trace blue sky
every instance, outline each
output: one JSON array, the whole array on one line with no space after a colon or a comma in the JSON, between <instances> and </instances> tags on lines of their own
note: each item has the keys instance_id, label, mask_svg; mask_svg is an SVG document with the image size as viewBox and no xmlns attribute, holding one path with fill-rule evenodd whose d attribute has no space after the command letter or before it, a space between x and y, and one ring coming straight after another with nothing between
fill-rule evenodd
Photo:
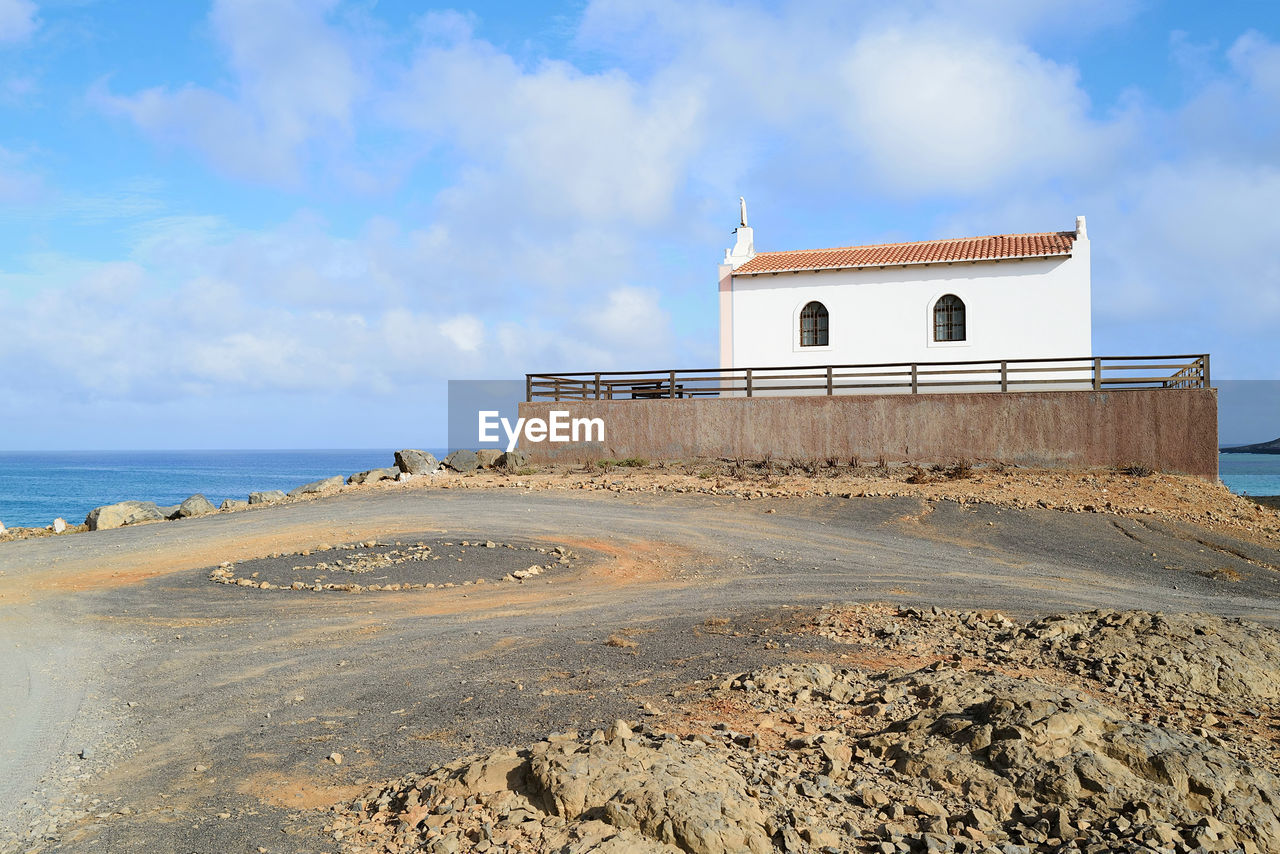
<instances>
[{"instance_id":1,"label":"blue sky","mask_svg":"<svg viewBox=\"0 0 1280 854\"><path fill-rule=\"evenodd\" d=\"M518 377L527 371L713 365L716 358L716 267L745 194L760 250L1069 228L1086 213L1092 242L1096 353L1212 352L1218 378L1280 380L1280 7L1270 3L1146 3L1121 0L730 3L699 0L607 0L540 4L220 0L211 4L0 0L0 448L370 447L443 444L446 379Z\"/></svg>"}]
</instances>

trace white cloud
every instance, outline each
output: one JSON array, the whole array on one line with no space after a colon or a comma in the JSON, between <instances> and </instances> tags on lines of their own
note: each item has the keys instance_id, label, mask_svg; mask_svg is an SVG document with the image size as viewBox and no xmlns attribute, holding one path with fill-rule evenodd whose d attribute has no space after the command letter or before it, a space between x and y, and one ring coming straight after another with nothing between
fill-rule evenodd
<instances>
[{"instance_id":1,"label":"white cloud","mask_svg":"<svg viewBox=\"0 0 1280 854\"><path fill-rule=\"evenodd\" d=\"M1205 159L1156 166L1124 182L1105 213L1109 223L1105 242L1096 243L1095 258L1111 276L1096 291L1095 304L1100 317L1157 325L1181 324L1221 340L1240 333L1269 333L1280 325L1280 259L1275 252L1276 236L1273 212L1280 208L1280 165L1258 166Z\"/></svg>"},{"instance_id":2,"label":"white cloud","mask_svg":"<svg viewBox=\"0 0 1280 854\"><path fill-rule=\"evenodd\" d=\"M465 353L473 353L479 351L484 343L484 328L482 322L476 317L469 315L458 315L439 322L435 327L439 334L448 340L456 349Z\"/></svg>"},{"instance_id":3,"label":"white cloud","mask_svg":"<svg viewBox=\"0 0 1280 854\"><path fill-rule=\"evenodd\" d=\"M515 214L526 221L571 218L652 225L670 214L671 204L685 177L688 158L702 145L700 97L692 91L657 86L643 87L619 71L585 74L568 63L547 61L528 71L488 43L471 36L455 17L430 16L424 23L424 38L401 89L388 99L387 109L397 122L421 134L427 146L448 144L467 158L458 185L445 195L445 204L481 209L500 220Z\"/></svg>"},{"instance_id":4,"label":"white cloud","mask_svg":"<svg viewBox=\"0 0 1280 854\"><path fill-rule=\"evenodd\" d=\"M1220 157L1259 163L1275 163L1280 149L1280 46L1253 30L1243 34L1224 52L1216 45L1200 48L1189 74L1194 85L1191 96L1166 116L1158 115L1145 130L1150 138L1157 139L1182 156L1199 156L1209 152ZM1176 41L1173 47L1175 57L1181 57L1187 50Z\"/></svg>"},{"instance_id":5,"label":"white cloud","mask_svg":"<svg viewBox=\"0 0 1280 854\"><path fill-rule=\"evenodd\" d=\"M93 99L104 108L128 116L146 133L168 144L194 148L230 174L286 184L298 180L307 147L324 138L326 146L349 137L353 105L365 84L356 64L351 43L327 19L337 0L217 0L210 17L214 33L228 54L228 63L237 83L231 95L191 84L175 89L160 85L131 95L114 95L101 83L92 92Z\"/></svg>"},{"instance_id":6,"label":"white cloud","mask_svg":"<svg viewBox=\"0 0 1280 854\"><path fill-rule=\"evenodd\" d=\"M595 338L605 341L622 352L642 351L648 348L665 349L663 339L669 337L670 317L660 306L661 297L657 289L622 285L609 291L603 302L587 307L580 320L582 328L592 333Z\"/></svg>"},{"instance_id":7,"label":"white cloud","mask_svg":"<svg viewBox=\"0 0 1280 854\"><path fill-rule=\"evenodd\" d=\"M717 234L726 241L737 194L766 186L775 198L772 219L825 207L842 228L903 201L938 211L935 221L1007 231L1068 227L1075 213L1091 215L1099 323L1131 328L1158 344L1162 332L1187 338L1199 322L1226 334L1238 316L1250 327L1276 321L1277 281L1266 225L1280 200L1273 131L1280 80L1277 46L1254 32L1238 38L1186 106L1166 111L1091 104L1076 68L1035 51L1034 37L1068 12L1073 36L1132 13L1134 4L982 2L725 4L698 0L598 0L586 6L577 45L592 69L560 60L523 61L475 35L467 18L447 12L425 15L405 61L384 57L378 82L362 60L361 35L344 23L335 2L223 0L209 18L227 54L232 87L165 86L97 97L157 138L198 151L227 172L255 179L294 181L322 163L369 190L393 187L409 160L445 176L425 193L412 226L375 218L360 234L338 237L320 215L306 211L275 227L251 233L206 216L150 221L129 249L124 268L67 265L47 278L58 286L41 301L11 301L0 320L0 349L7 358L42 353L44 372L90 394L153 397L236 391L306 393L423 387L448 376L511 375L530 369L662 366L689 352L711 360L716 314L681 318L683 294L667 272L683 266L712 293ZM394 148L384 169L347 163L366 135ZM1149 140L1178 139L1183 148L1167 152ZM1230 164L1212 155L1245 150L1248 156ZM91 304L94 323L72 315Z\"/></svg>"},{"instance_id":8,"label":"white cloud","mask_svg":"<svg viewBox=\"0 0 1280 854\"><path fill-rule=\"evenodd\" d=\"M584 48L614 50L647 72L654 86L678 82L707 95L706 144L698 163L740 162L739 173L718 176L717 189L736 180L763 183L780 170L791 185L914 197L1003 192L1010 187L1067 178L1098 165L1131 137L1132 118L1124 113L1097 118L1075 67L1047 59L1029 46L1028 37L1052 23L1060 42L1066 17L1077 34L1133 14L1134 3L1095 4L1110 8L1105 16L1077 8L1063 15L1065 3L1035 4L990 0L976 4L929 0L899 4L795 2L772 7L675 0L596 0L585 11L580 39Z\"/></svg>"},{"instance_id":9,"label":"white cloud","mask_svg":"<svg viewBox=\"0 0 1280 854\"><path fill-rule=\"evenodd\" d=\"M167 401L193 396L263 393L317 395L422 391L449 378L521 375L540 356L554 360L546 364L596 364L672 346L669 318L655 290L617 287L596 298L582 288L569 292L549 315L525 317L520 304L478 302L466 290L415 286L422 267L417 236L374 222L359 239L334 239L315 218L302 217L261 233L243 232L206 218L161 220L138 234L132 260L93 264L49 255L32 261L39 290L26 288L25 276L0 275L0 294L9 294L0 312L0 364L22 364L25 370L0 377L6 391L54 393L69 399Z\"/></svg>"},{"instance_id":10,"label":"white cloud","mask_svg":"<svg viewBox=\"0 0 1280 854\"><path fill-rule=\"evenodd\" d=\"M1268 39L1259 32L1251 30L1238 38L1227 52L1226 56L1234 70L1246 80L1251 89L1280 105L1280 46Z\"/></svg>"},{"instance_id":11,"label":"white cloud","mask_svg":"<svg viewBox=\"0 0 1280 854\"><path fill-rule=\"evenodd\" d=\"M890 194L985 193L1025 181L1027 174L1058 175L1081 171L1096 164L1102 152L1115 149L1117 128L1105 128L1089 120L1089 101L1079 84L1078 71L1046 60L1023 46L973 38L892 30L861 38L841 64L842 82L849 97L843 115L851 146L866 151L872 172L867 177Z\"/></svg>"},{"instance_id":12,"label":"white cloud","mask_svg":"<svg viewBox=\"0 0 1280 854\"><path fill-rule=\"evenodd\" d=\"M36 4L30 0L0 0L0 44L21 42L30 37L38 25Z\"/></svg>"}]
</instances>

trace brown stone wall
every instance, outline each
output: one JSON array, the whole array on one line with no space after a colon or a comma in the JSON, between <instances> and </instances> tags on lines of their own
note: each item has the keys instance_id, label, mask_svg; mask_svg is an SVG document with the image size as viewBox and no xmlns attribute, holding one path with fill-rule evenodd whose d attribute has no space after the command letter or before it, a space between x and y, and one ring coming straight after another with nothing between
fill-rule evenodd
<instances>
[{"instance_id":1,"label":"brown stone wall","mask_svg":"<svg viewBox=\"0 0 1280 854\"><path fill-rule=\"evenodd\" d=\"M994 393L857 395L655 400L537 402L520 404L520 416L547 418L550 409L566 410L574 417L603 417L606 427L604 443L520 443L535 462L578 461L640 457L651 459L732 458L851 458L912 462L999 461L1018 465L1081 468L1144 464L1156 470L1217 478L1217 397L1214 389L1136 389L1128 390Z\"/></svg>"}]
</instances>

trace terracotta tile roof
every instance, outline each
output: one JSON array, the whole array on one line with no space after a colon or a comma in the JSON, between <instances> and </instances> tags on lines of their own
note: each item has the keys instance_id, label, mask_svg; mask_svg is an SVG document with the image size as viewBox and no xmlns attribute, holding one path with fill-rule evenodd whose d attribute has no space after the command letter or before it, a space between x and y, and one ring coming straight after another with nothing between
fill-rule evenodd
<instances>
[{"instance_id":1,"label":"terracotta tile roof","mask_svg":"<svg viewBox=\"0 0 1280 854\"><path fill-rule=\"evenodd\" d=\"M1005 235L822 249L758 253L749 261L734 270L733 275L954 262L968 262L1035 257L1067 256L1071 254L1075 237L1075 232L1039 233Z\"/></svg>"}]
</instances>

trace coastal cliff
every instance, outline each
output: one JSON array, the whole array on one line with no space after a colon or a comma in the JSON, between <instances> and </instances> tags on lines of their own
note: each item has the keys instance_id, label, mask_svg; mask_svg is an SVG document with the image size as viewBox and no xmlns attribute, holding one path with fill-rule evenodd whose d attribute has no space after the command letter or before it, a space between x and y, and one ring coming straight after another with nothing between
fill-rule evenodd
<instances>
[{"instance_id":1,"label":"coastal cliff","mask_svg":"<svg viewBox=\"0 0 1280 854\"><path fill-rule=\"evenodd\" d=\"M1280 454L1280 438L1267 442L1257 443L1248 445L1225 447L1219 449L1223 453L1244 453L1267 454Z\"/></svg>"}]
</instances>

